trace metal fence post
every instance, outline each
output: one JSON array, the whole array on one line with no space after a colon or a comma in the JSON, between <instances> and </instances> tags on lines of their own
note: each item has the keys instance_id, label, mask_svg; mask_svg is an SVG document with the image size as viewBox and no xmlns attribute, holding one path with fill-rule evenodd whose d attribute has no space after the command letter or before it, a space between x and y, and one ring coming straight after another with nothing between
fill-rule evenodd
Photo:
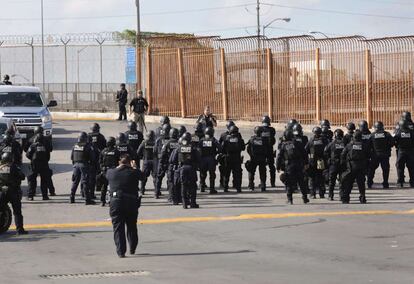
<instances>
[{"instance_id":1,"label":"metal fence post","mask_svg":"<svg viewBox=\"0 0 414 284\"><path fill-rule=\"evenodd\" d=\"M184 72L183 59L183 55L182 50L183 49L179 48L177 50L178 70L179 77L180 93L181 114L181 117L184 118L186 117L186 98L185 79Z\"/></svg>"},{"instance_id":2,"label":"metal fence post","mask_svg":"<svg viewBox=\"0 0 414 284\"><path fill-rule=\"evenodd\" d=\"M223 119L226 120L228 120L228 103L227 84L227 73L226 69L225 52L224 48L220 48L221 65L222 93Z\"/></svg>"},{"instance_id":3,"label":"metal fence post","mask_svg":"<svg viewBox=\"0 0 414 284\"><path fill-rule=\"evenodd\" d=\"M315 78L316 84L316 96L315 100L316 104L316 122L319 122L321 119L321 102L320 75L320 48L317 48L316 50L315 57L316 71L315 69L316 75L316 80Z\"/></svg>"},{"instance_id":4,"label":"metal fence post","mask_svg":"<svg viewBox=\"0 0 414 284\"><path fill-rule=\"evenodd\" d=\"M146 79L146 98L149 104L148 111L149 115L152 111L153 104L152 91L152 66L151 55L151 51L150 47L147 47L146 56L147 54L146 67L147 71L146 69L147 74Z\"/></svg>"},{"instance_id":5,"label":"metal fence post","mask_svg":"<svg viewBox=\"0 0 414 284\"><path fill-rule=\"evenodd\" d=\"M67 53L67 46L70 41L70 39L69 39L65 41L62 38L61 41L64 46L64 65L65 75L64 73L65 81L65 90L66 104L68 101L68 70ZM62 98L62 102L63 104L63 100Z\"/></svg>"},{"instance_id":6,"label":"metal fence post","mask_svg":"<svg viewBox=\"0 0 414 284\"><path fill-rule=\"evenodd\" d=\"M270 48L267 48L266 52L267 56L267 76L268 84L267 88L268 100L268 114L272 121L273 121L273 61L272 52Z\"/></svg>"},{"instance_id":7,"label":"metal fence post","mask_svg":"<svg viewBox=\"0 0 414 284\"><path fill-rule=\"evenodd\" d=\"M366 82L366 118L369 126L370 128L373 124L372 109L372 91L371 64L371 54L370 50L366 50L365 52L365 56Z\"/></svg>"}]
</instances>

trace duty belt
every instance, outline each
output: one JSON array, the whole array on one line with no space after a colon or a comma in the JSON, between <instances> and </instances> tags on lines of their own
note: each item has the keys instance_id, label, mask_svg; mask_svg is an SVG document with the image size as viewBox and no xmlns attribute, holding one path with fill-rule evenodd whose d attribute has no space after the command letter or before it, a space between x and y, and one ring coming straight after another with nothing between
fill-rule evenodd
<instances>
[{"instance_id":1,"label":"duty belt","mask_svg":"<svg viewBox=\"0 0 414 284\"><path fill-rule=\"evenodd\" d=\"M124 198L137 200L138 198L138 196L136 195L125 193L121 191L117 191L112 193L112 198L116 198L120 199Z\"/></svg>"}]
</instances>

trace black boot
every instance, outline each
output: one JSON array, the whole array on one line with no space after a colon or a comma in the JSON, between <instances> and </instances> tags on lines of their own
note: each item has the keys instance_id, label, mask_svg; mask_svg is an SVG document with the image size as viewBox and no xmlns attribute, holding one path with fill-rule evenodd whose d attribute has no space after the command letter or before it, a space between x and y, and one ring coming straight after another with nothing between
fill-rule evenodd
<instances>
[{"instance_id":1,"label":"black boot","mask_svg":"<svg viewBox=\"0 0 414 284\"><path fill-rule=\"evenodd\" d=\"M76 203L75 202L75 196L71 195L70 198L70 204Z\"/></svg>"},{"instance_id":2,"label":"black boot","mask_svg":"<svg viewBox=\"0 0 414 284\"><path fill-rule=\"evenodd\" d=\"M310 201L306 195L303 195L302 199L303 199L304 204L306 204L310 202Z\"/></svg>"},{"instance_id":3,"label":"black boot","mask_svg":"<svg viewBox=\"0 0 414 284\"><path fill-rule=\"evenodd\" d=\"M367 202L365 195L361 195L359 198L361 204L366 204Z\"/></svg>"}]
</instances>

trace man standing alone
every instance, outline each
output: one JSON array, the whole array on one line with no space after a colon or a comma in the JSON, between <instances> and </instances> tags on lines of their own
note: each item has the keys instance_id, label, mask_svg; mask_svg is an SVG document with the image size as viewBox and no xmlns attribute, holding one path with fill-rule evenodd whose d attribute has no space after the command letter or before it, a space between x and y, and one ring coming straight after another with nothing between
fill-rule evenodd
<instances>
[{"instance_id":1,"label":"man standing alone","mask_svg":"<svg viewBox=\"0 0 414 284\"><path fill-rule=\"evenodd\" d=\"M118 102L119 108L119 116L118 120L127 120L126 106L128 98L128 91L126 90L126 86L124 83L120 85L121 88L122 89L117 92L116 101Z\"/></svg>"},{"instance_id":2,"label":"man standing alone","mask_svg":"<svg viewBox=\"0 0 414 284\"><path fill-rule=\"evenodd\" d=\"M139 91L138 92L137 97L132 100L129 106L129 109L130 115L133 111L133 120L137 123L138 127L138 129L141 133L144 131L145 125L145 113L147 112L149 105L147 101L143 96L143 92L141 90Z\"/></svg>"}]
</instances>

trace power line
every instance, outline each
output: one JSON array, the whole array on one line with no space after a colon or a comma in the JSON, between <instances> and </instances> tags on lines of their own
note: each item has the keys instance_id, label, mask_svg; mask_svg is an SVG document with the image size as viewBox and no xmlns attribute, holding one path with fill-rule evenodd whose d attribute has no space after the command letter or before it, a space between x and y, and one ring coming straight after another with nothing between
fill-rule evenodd
<instances>
[{"instance_id":1,"label":"power line","mask_svg":"<svg viewBox=\"0 0 414 284\"><path fill-rule=\"evenodd\" d=\"M246 26L244 27L236 27L232 28L216 29L206 30L198 31L194 31L191 33L198 33L215 32L224 31L241 30L250 28L254 28L257 26Z\"/></svg>"},{"instance_id":2,"label":"power line","mask_svg":"<svg viewBox=\"0 0 414 284\"><path fill-rule=\"evenodd\" d=\"M392 19L407 20L414 20L414 17L397 16L385 15L378 14L360 13L344 11L334 10L324 9L308 8L306 7L292 6L277 4L265 3L261 3L264 5L273 6L281 8L286 8L291 9L308 11L325 13L336 14L346 15L361 16L369 17L386 18Z\"/></svg>"}]
</instances>

